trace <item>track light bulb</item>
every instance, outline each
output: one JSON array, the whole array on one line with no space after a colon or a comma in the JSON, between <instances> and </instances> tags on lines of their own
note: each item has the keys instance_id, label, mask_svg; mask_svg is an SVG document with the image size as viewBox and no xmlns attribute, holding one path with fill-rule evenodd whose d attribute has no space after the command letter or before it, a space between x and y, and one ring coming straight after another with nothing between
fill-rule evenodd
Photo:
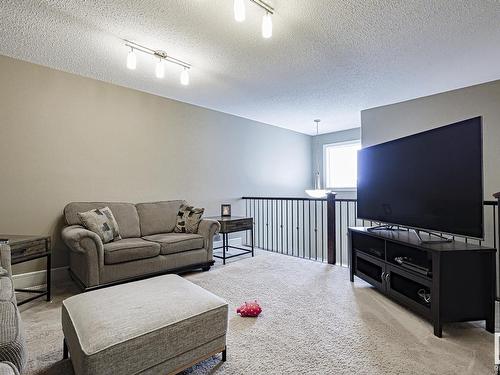
<instances>
[{"instance_id":1,"label":"track light bulb","mask_svg":"<svg viewBox=\"0 0 500 375\"><path fill-rule=\"evenodd\" d=\"M262 34L263 38L267 39L272 37L273 31L272 17L270 13L266 13L263 17L262 22Z\"/></svg>"},{"instance_id":2,"label":"track light bulb","mask_svg":"<svg viewBox=\"0 0 500 375\"><path fill-rule=\"evenodd\" d=\"M246 17L246 13L244 0L234 0L234 15L235 19L237 22L241 22L245 21Z\"/></svg>"},{"instance_id":3,"label":"track light bulb","mask_svg":"<svg viewBox=\"0 0 500 375\"><path fill-rule=\"evenodd\" d=\"M156 72L156 77L159 79L163 79L165 75L165 67L164 60L160 58L156 65L155 74Z\"/></svg>"},{"instance_id":4,"label":"track light bulb","mask_svg":"<svg viewBox=\"0 0 500 375\"><path fill-rule=\"evenodd\" d=\"M137 65L137 60L136 55L133 49L131 49L128 54L127 57L127 68L131 70L135 70Z\"/></svg>"},{"instance_id":5,"label":"track light bulb","mask_svg":"<svg viewBox=\"0 0 500 375\"><path fill-rule=\"evenodd\" d=\"M181 84L185 86L189 85L190 83L190 79L189 72L187 68L185 68L181 73L180 80Z\"/></svg>"}]
</instances>

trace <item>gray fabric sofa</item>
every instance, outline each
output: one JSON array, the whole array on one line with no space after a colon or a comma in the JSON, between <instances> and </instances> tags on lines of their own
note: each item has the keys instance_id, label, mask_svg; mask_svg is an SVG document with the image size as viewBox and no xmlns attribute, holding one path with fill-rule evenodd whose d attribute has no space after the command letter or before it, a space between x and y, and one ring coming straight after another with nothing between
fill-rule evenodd
<instances>
[{"instance_id":1,"label":"gray fabric sofa","mask_svg":"<svg viewBox=\"0 0 500 375\"><path fill-rule=\"evenodd\" d=\"M19 312L17 307L15 293L11 275L10 252L9 245L0 245L0 346L0 375L8 375L19 374L25 367L27 360L27 352L23 328Z\"/></svg>"},{"instance_id":2,"label":"gray fabric sofa","mask_svg":"<svg viewBox=\"0 0 500 375\"><path fill-rule=\"evenodd\" d=\"M196 234L174 233L178 211L184 200L132 204L111 202L74 202L67 205L64 210L64 215L67 226L62 230L62 238L70 250L70 273L83 290L87 290L165 273L176 273L193 269L209 270L213 263L213 237L220 229L218 221L202 219ZM119 226L121 240L103 244L98 235L84 228L77 214L82 212L106 206L110 208Z\"/></svg>"}]
</instances>

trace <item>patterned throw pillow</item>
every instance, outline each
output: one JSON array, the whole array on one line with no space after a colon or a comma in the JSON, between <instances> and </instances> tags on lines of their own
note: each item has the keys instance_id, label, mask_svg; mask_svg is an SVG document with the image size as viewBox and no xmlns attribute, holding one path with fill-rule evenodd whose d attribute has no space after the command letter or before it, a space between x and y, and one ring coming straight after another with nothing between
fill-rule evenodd
<instances>
[{"instance_id":1,"label":"patterned throw pillow","mask_svg":"<svg viewBox=\"0 0 500 375\"><path fill-rule=\"evenodd\" d=\"M89 230L99 235L104 244L116 240L120 240L121 238L119 231L118 225L111 211L108 207L105 207L81 213L78 213L78 216L84 226Z\"/></svg>"},{"instance_id":2,"label":"patterned throw pillow","mask_svg":"<svg viewBox=\"0 0 500 375\"><path fill-rule=\"evenodd\" d=\"M204 208L196 208L183 204L180 208L177 217L176 228L175 226L174 232L179 233L197 233L199 224L202 216L204 212Z\"/></svg>"}]
</instances>

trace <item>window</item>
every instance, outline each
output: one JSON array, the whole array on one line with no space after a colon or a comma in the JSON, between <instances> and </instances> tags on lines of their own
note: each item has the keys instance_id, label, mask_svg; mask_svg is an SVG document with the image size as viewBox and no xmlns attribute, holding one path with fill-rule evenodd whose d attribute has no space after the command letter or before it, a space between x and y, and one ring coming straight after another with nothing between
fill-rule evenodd
<instances>
[{"instance_id":1,"label":"window","mask_svg":"<svg viewBox=\"0 0 500 375\"><path fill-rule=\"evenodd\" d=\"M333 189L356 189L357 183L357 151L361 149L361 145L360 141L350 141L348 142L344 142L332 144L324 145L324 172L326 187Z\"/></svg>"}]
</instances>

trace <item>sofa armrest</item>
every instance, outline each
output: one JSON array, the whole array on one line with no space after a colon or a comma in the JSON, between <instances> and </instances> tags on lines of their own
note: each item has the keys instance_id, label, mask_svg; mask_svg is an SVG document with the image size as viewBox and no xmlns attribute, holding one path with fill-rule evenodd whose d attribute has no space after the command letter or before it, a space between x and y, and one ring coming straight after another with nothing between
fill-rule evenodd
<instances>
[{"instance_id":1,"label":"sofa armrest","mask_svg":"<svg viewBox=\"0 0 500 375\"><path fill-rule=\"evenodd\" d=\"M95 246L97 251L100 258L103 254L103 245L102 241L99 236L95 233L86 229L82 226L78 225L74 225L63 228L62 233L62 238L65 243L72 251L85 253L89 251L94 250L88 246L89 242L85 242L84 239L90 239Z\"/></svg>"},{"instance_id":2,"label":"sofa armrest","mask_svg":"<svg viewBox=\"0 0 500 375\"><path fill-rule=\"evenodd\" d=\"M10 362L0 362L0 375L19 375L19 373L16 367Z\"/></svg>"},{"instance_id":3,"label":"sofa armrest","mask_svg":"<svg viewBox=\"0 0 500 375\"><path fill-rule=\"evenodd\" d=\"M202 219L199 224L198 230L198 234L203 236L204 238L205 249L207 250L207 261L213 261L213 239L214 235L218 233L220 229L220 223L216 220L206 219Z\"/></svg>"},{"instance_id":4,"label":"sofa armrest","mask_svg":"<svg viewBox=\"0 0 500 375\"><path fill-rule=\"evenodd\" d=\"M63 228L62 233L62 238L64 242L70 249L70 269L80 280L87 287L94 286L99 284L99 277L100 271L104 266L104 247L102 241L99 236L95 233L86 229L82 226L78 225L74 225Z\"/></svg>"},{"instance_id":5,"label":"sofa armrest","mask_svg":"<svg viewBox=\"0 0 500 375\"><path fill-rule=\"evenodd\" d=\"M10 248L8 245L4 244L0 244L0 267L6 270L10 276L12 275L11 266L11 255Z\"/></svg>"}]
</instances>

